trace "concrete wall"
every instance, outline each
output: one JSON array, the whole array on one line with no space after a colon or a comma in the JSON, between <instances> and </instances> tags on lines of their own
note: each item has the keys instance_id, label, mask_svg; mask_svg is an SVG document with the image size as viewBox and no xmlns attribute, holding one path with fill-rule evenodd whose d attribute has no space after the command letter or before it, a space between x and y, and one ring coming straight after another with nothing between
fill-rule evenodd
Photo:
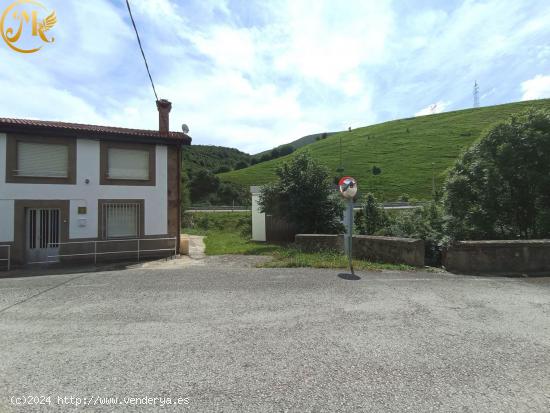
<instances>
[{"instance_id":1,"label":"concrete wall","mask_svg":"<svg viewBox=\"0 0 550 413\"><path fill-rule=\"evenodd\" d=\"M251 187L252 201L252 241L266 241L266 218L265 213L260 212L259 206L258 204L260 187Z\"/></svg>"},{"instance_id":2,"label":"concrete wall","mask_svg":"<svg viewBox=\"0 0 550 413\"><path fill-rule=\"evenodd\" d=\"M449 247L443 253L443 266L449 271L467 274L508 274L541 273L550 273L550 240L505 240L503 241L460 241Z\"/></svg>"},{"instance_id":3,"label":"concrete wall","mask_svg":"<svg viewBox=\"0 0 550 413\"><path fill-rule=\"evenodd\" d=\"M385 237L357 235L353 237L353 257L361 259L366 259L372 261L411 265L414 266L424 266L424 260L425 248L423 240L405 238ZM297 234L295 238L295 242L297 246L305 251L335 250L343 253L344 241L343 235L315 234Z\"/></svg>"},{"instance_id":4,"label":"concrete wall","mask_svg":"<svg viewBox=\"0 0 550 413\"><path fill-rule=\"evenodd\" d=\"M82 139L77 139L77 157L76 164L77 170L76 185L6 183L5 175L6 145L6 135L0 132L0 242L14 242L14 200L18 199L33 200L70 200L69 239L96 238L98 235L98 199L144 199L145 219L145 235L156 235L167 234L168 209L167 205L167 146L156 145L156 186L127 186L99 185L100 145L98 141ZM77 215L78 206L87 206L87 215ZM90 180L89 184L85 183L86 178Z\"/></svg>"}]
</instances>

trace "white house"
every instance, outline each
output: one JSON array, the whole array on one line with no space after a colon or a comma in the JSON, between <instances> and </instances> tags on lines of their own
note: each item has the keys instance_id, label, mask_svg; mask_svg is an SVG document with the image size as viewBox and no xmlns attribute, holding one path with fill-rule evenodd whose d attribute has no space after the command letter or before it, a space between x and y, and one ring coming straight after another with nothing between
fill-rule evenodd
<instances>
[{"instance_id":1,"label":"white house","mask_svg":"<svg viewBox=\"0 0 550 413\"><path fill-rule=\"evenodd\" d=\"M182 132L169 132L169 114L172 103L161 99L157 104L159 115L159 131L154 131L47 121L0 118L0 258L6 259L9 244L12 264L50 262L78 254L83 258L99 257L124 258L119 252L126 251L133 254L138 240L142 240L141 250L162 249L152 241L146 240L177 238L171 245L179 247L180 219L180 146L190 144L191 138Z\"/></svg>"}]
</instances>

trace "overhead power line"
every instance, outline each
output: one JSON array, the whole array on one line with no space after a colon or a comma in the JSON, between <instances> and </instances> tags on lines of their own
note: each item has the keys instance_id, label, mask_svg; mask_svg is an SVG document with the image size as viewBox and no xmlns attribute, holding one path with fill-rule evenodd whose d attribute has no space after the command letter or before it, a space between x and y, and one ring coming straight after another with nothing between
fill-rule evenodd
<instances>
[{"instance_id":1,"label":"overhead power line","mask_svg":"<svg viewBox=\"0 0 550 413\"><path fill-rule=\"evenodd\" d=\"M143 57L146 69L152 86L156 101L158 101L158 98L154 83L152 78L146 57L143 49L137 28L133 17L130 5L128 0L126 0L126 2L131 21L134 28L141 53Z\"/></svg>"}]
</instances>

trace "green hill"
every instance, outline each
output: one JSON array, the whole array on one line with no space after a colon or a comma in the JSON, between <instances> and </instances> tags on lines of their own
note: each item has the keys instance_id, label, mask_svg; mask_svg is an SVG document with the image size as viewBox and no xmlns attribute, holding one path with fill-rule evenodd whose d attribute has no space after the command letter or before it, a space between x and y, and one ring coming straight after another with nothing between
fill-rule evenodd
<instances>
[{"instance_id":1,"label":"green hill","mask_svg":"<svg viewBox=\"0 0 550 413\"><path fill-rule=\"evenodd\" d=\"M197 170L204 169L215 172L224 167L230 170L234 169L237 164L242 161L250 164L250 155L233 148L208 145L190 145L184 146L182 152L183 164L188 173L192 175Z\"/></svg>"},{"instance_id":2,"label":"green hill","mask_svg":"<svg viewBox=\"0 0 550 413\"><path fill-rule=\"evenodd\" d=\"M323 137L323 133L318 133L314 134L311 134L295 140L284 145L291 145L294 149L298 149L309 144L316 142L317 138ZM264 151L260 152L252 156L259 158L263 154L269 153L273 150L271 149ZM325 132L327 137L335 133L333 132ZM283 146L282 144L278 147Z\"/></svg>"},{"instance_id":3,"label":"green hill","mask_svg":"<svg viewBox=\"0 0 550 413\"><path fill-rule=\"evenodd\" d=\"M432 188L432 167L435 175L436 187L441 187L445 177L445 173L461 152L479 138L490 125L508 118L511 114L522 111L530 107L550 109L550 98L474 109L469 109L387 122L353 130L336 133L323 140L312 143L287 156L258 164L241 170L218 174L220 179L248 186L264 184L274 179L275 168L282 162L300 152L306 150L328 167L335 176L350 175L355 177L362 192L371 191L384 200L395 200L403 193L417 199L430 199ZM340 138L342 143L343 172L336 171L340 165ZM371 171L374 165L381 169L381 174L374 176Z\"/></svg>"}]
</instances>

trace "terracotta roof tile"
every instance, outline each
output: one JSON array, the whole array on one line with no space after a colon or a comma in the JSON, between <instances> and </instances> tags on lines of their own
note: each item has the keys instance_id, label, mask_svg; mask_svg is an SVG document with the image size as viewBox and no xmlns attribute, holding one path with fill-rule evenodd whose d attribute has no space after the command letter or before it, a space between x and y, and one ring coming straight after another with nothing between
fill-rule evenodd
<instances>
[{"instance_id":1,"label":"terracotta roof tile","mask_svg":"<svg viewBox=\"0 0 550 413\"><path fill-rule=\"evenodd\" d=\"M24 128L25 126L39 128L44 128L72 132L85 132L102 135L106 135L137 136L149 138L167 138L160 135L159 131L153 130L136 129L96 125L83 124L63 122L38 120L10 118L0 118L0 130L4 127L11 127ZM189 136L181 132L169 132L169 138L179 139L190 143L191 139Z\"/></svg>"}]
</instances>

